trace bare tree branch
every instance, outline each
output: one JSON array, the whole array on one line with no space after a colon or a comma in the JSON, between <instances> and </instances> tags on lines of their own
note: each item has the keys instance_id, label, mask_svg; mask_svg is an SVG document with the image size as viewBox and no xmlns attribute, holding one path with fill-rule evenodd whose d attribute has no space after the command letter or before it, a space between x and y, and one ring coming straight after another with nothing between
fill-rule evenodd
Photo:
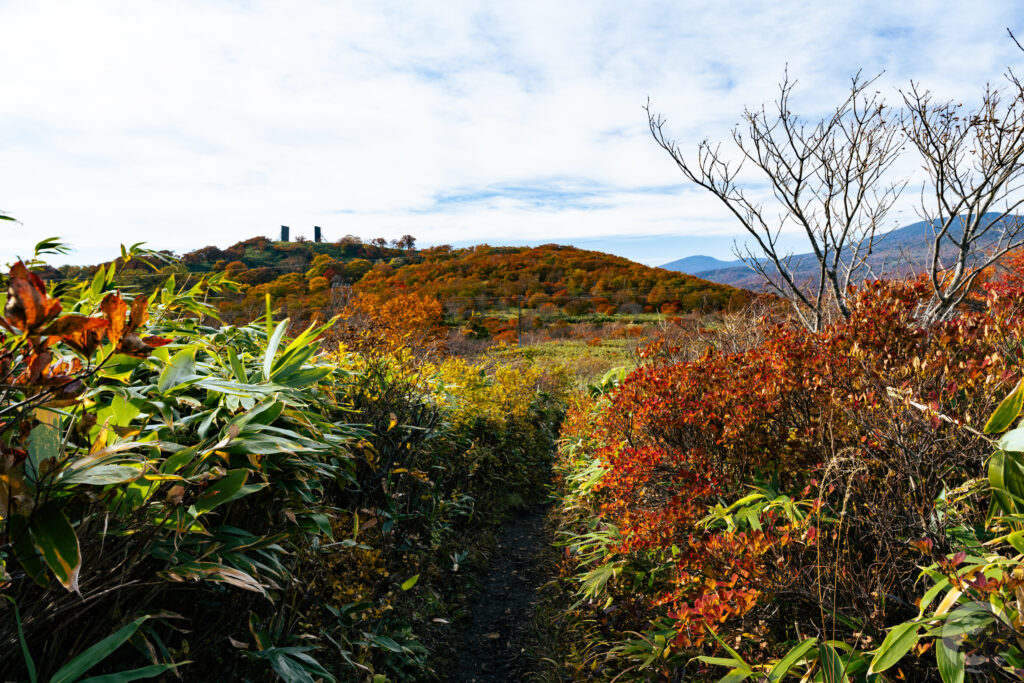
<instances>
[{"instance_id":1,"label":"bare tree branch","mask_svg":"<svg viewBox=\"0 0 1024 683\"><path fill-rule=\"evenodd\" d=\"M1005 95L987 85L978 109L968 110L960 103L936 101L932 93L913 83L902 94L905 107L901 125L913 148L919 153L927 179L922 189L919 213L931 229L929 275L933 291L932 298L920 313L926 324L949 318L963 302L983 271L1008 252L1024 245L1024 223L1015 213L1024 202L1024 164L1024 88L1011 71L1007 73L1010 94Z\"/></svg>"},{"instance_id":2,"label":"bare tree branch","mask_svg":"<svg viewBox=\"0 0 1024 683\"><path fill-rule=\"evenodd\" d=\"M905 181L889 182L886 176L898 156L903 133L878 92L871 90L876 78L864 79L858 73L851 81L849 96L827 117L810 124L792 113L789 103L795 83L786 72L772 109L745 110L742 130L738 125L732 136L739 160L732 161L722 154L720 144L701 141L693 163L686 160L677 143L665 134L665 119L646 106L652 137L672 158L685 177L712 193L724 204L753 239L757 247L736 253L749 267L764 278L768 287L790 301L801 322L812 330L820 330L834 315L849 316L848 302L851 285L866 272L878 237L884 230L890 210L904 188ZM800 267L780 245L780 235L790 227L805 234L817 265L813 278L799 273ZM755 169L770 189L774 200L774 212L757 200L751 199L737 179L745 165Z\"/></svg>"}]
</instances>

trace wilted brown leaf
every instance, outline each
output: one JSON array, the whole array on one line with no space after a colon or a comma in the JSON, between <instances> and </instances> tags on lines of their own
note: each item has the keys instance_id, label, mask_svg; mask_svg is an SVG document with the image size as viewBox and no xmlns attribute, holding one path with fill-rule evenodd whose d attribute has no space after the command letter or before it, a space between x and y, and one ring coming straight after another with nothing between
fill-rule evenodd
<instances>
[{"instance_id":1,"label":"wilted brown leaf","mask_svg":"<svg viewBox=\"0 0 1024 683\"><path fill-rule=\"evenodd\" d=\"M109 325L107 319L78 315L66 315L57 319L46 328L42 333L59 339L86 357L90 357L97 349Z\"/></svg>"},{"instance_id":2,"label":"wilted brown leaf","mask_svg":"<svg viewBox=\"0 0 1024 683\"><path fill-rule=\"evenodd\" d=\"M52 360L52 354L49 350L44 352L31 354L27 359L26 365L24 370L19 376L16 381L20 384L34 384L38 382L44 370Z\"/></svg>"},{"instance_id":3,"label":"wilted brown leaf","mask_svg":"<svg viewBox=\"0 0 1024 683\"><path fill-rule=\"evenodd\" d=\"M132 333L125 336L120 342L117 347L117 352L136 357L145 358L152 352L153 347L145 343L136 335Z\"/></svg>"},{"instance_id":4,"label":"wilted brown leaf","mask_svg":"<svg viewBox=\"0 0 1024 683\"><path fill-rule=\"evenodd\" d=\"M129 320L128 331L133 332L137 330L147 322L148 318L148 298L139 294L132 302L131 311Z\"/></svg>"},{"instance_id":5,"label":"wilted brown leaf","mask_svg":"<svg viewBox=\"0 0 1024 683\"><path fill-rule=\"evenodd\" d=\"M180 485L172 486L167 493L166 498L167 502L173 506L177 506L181 504L185 494L185 488Z\"/></svg>"},{"instance_id":6,"label":"wilted brown leaf","mask_svg":"<svg viewBox=\"0 0 1024 683\"><path fill-rule=\"evenodd\" d=\"M107 318L109 322L108 337L115 344L119 344L124 336L126 331L126 313L128 309L127 305L120 296L119 292L111 292L105 296L100 305L101 310Z\"/></svg>"},{"instance_id":7,"label":"wilted brown leaf","mask_svg":"<svg viewBox=\"0 0 1024 683\"><path fill-rule=\"evenodd\" d=\"M78 332L87 329L104 329L110 324L102 318L89 317L77 314L70 314L57 318L40 333L46 335L50 335L61 336Z\"/></svg>"},{"instance_id":8,"label":"wilted brown leaf","mask_svg":"<svg viewBox=\"0 0 1024 683\"><path fill-rule=\"evenodd\" d=\"M22 504L31 499L31 493L24 483L22 474L18 471L8 471L0 475L0 507L4 512L4 514L14 514Z\"/></svg>"},{"instance_id":9,"label":"wilted brown leaf","mask_svg":"<svg viewBox=\"0 0 1024 683\"><path fill-rule=\"evenodd\" d=\"M37 275L29 271L19 262L12 267L8 284L8 297L5 309L7 323L24 332L32 333L52 319L62 310L59 300L48 295L45 285Z\"/></svg>"},{"instance_id":10,"label":"wilted brown leaf","mask_svg":"<svg viewBox=\"0 0 1024 683\"><path fill-rule=\"evenodd\" d=\"M41 376L36 380L39 384L52 386L67 383L72 380L74 375L80 372L82 368L81 363L78 359L70 359L72 360L55 363L51 365L47 365L42 369Z\"/></svg>"}]
</instances>

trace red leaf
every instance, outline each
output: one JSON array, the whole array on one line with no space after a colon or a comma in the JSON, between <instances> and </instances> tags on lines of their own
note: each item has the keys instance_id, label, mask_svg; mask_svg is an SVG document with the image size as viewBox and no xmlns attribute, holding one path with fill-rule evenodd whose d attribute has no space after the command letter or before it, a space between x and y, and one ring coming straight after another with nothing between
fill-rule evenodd
<instances>
[{"instance_id":1,"label":"red leaf","mask_svg":"<svg viewBox=\"0 0 1024 683\"><path fill-rule=\"evenodd\" d=\"M169 344L173 341L173 339L156 336L148 336L141 339L146 344L152 347L160 347Z\"/></svg>"}]
</instances>

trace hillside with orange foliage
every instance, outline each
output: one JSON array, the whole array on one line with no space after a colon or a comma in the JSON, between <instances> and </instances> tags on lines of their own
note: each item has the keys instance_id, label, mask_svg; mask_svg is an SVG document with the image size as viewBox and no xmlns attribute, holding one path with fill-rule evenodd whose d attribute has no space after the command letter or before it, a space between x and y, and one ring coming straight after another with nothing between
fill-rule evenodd
<instances>
[{"instance_id":1,"label":"hillside with orange foliage","mask_svg":"<svg viewBox=\"0 0 1024 683\"><path fill-rule=\"evenodd\" d=\"M689 275L646 266L618 256L563 245L549 244L534 248L477 246L463 249L440 247L420 251L418 262L400 266L377 265L360 279L356 288L377 294L402 290L426 293L461 308L477 308L481 302L497 306L514 306L520 303L527 308L553 307L567 313L661 312L672 313L735 308L746 303L750 296L743 290L711 283Z\"/></svg>"},{"instance_id":2,"label":"hillside with orange foliage","mask_svg":"<svg viewBox=\"0 0 1024 683\"><path fill-rule=\"evenodd\" d=\"M550 244L538 247L493 247L485 245L454 249L447 245L423 249L388 247L381 238L368 244L350 235L334 243L276 242L261 236L222 249L211 246L189 252L178 261L170 261L153 270L138 262L117 266L127 284L141 287L154 286L167 275L191 276L219 271L240 285L238 292L223 295L218 307L228 321L250 320L263 312L268 294L276 309L295 320L325 319L343 310L351 297L363 293L385 298L400 294L414 294L439 299L448 314L463 315L523 307L547 316L560 315L714 312L742 308L752 297L746 290L713 283L686 274L650 267L619 256L562 245ZM67 266L52 275L66 279L91 278L100 266L83 267Z\"/></svg>"}]
</instances>

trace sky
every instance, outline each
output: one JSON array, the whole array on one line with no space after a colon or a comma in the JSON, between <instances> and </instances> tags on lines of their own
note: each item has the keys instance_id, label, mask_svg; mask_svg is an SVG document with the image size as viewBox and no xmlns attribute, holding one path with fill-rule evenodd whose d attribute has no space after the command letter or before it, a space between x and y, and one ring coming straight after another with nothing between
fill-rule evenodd
<instances>
[{"instance_id":1,"label":"sky","mask_svg":"<svg viewBox=\"0 0 1024 683\"><path fill-rule=\"evenodd\" d=\"M27 255L43 237L59 236L76 248L64 261L89 264L114 257L120 244L139 242L180 253L211 244L223 247L256 235L276 236L281 224L308 238L319 224L330 241L351 233L365 239L413 234L421 245L566 243L617 253L654 266L698 252L727 259L741 229L711 195L687 184L669 157L651 139L643 106L648 100L686 151L705 138L725 139L745 108L771 101L785 68L799 80L793 101L803 115L818 116L837 104L854 72L883 73L876 87L892 100L913 79L945 98L977 101L985 81L999 81L1008 66L1024 66L1024 57L1005 34L1008 27L1024 35L1024 10L1019 2L832 2L784 0L717 2L389 2L206 0L201 2L0 0L0 209L21 222L1 224L0 261ZM908 206L895 219L917 220Z\"/></svg>"}]
</instances>

